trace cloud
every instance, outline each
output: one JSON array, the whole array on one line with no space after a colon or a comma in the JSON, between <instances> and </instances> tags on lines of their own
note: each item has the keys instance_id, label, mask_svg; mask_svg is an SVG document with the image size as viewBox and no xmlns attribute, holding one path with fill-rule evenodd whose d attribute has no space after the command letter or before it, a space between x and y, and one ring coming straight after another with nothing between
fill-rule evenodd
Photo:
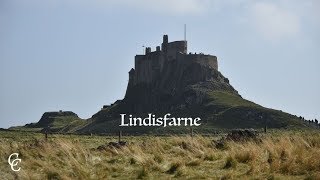
<instances>
[{"instance_id":1,"label":"cloud","mask_svg":"<svg viewBox=\"0 0 320 180\"><path fill-rule=\"evenodd\" d=\"M320 5L320 1L318 0L309 0L304 3L304 7L309 10L305 12L304 11L304 16L309 17L309 19L311 22L313 24L319 27L320 25L320 8L319 10Z\"/></svg>"},{"instance_id":2,"label":"cloud","mask_svg":"<svg viewBox=\"0 0 320 180\"><path fill-rule=\"evenodd\" d=\"M278 40L284 38L290 38L295 37L299 34L301 27L301 23L298 14L293 13L289 10L284 7L282 7L278 4L269 2L256 2L251 9L251 17L254 26L263 36L269 40Z\"/></svg>"},{"instance_id":3,"label":"cloud","mask_svg":"<svg viewBox=\"0 0 320 180\"><path fill-rule=\"evenodd\" d=\"M162 13L179 14L197 14L202 13L207 11L208 6L210 3L210 1L206 0L155 0L139 0L134 4L139 5L136 7L144 8L145 10L149 10L158 12Z\"/></svg>"},{"instance_id":4,"label":"cloud","mask_svg":"<svg viewBox=\"0 0 320 180\"><path fill-rule=\"evenodd\" d=\"M94 0L88 1L84 0L80 0L83 4L88 4L89 1L92 6L93 5L97 5L101 8L106 8L115 7L117 8L122 7L141 10L145 12L149 12L156 13L174 15L179 15L200 14L209 10L208 9L208 8L212 1L208 0ZM79 3L79 0L69 0L69 1L73 1Z\"/></svg>"},{"instance_id":5,"label":"cloud","mask_svg":"<svg viewBox=\"0 0 320 180\"><path fill-rule=\"evenodd\" d=\"M123 10L139 10L143 12L153 13L157 13L163 15L188 15L201 14L209 11L211 5L213 0L49 0L45 1L41 0L30 0L21 2L17 0L6 0L9 2L15 2L15 4L22 4L22 6L40 6L43 8L55 8L64 7L79 8L77 7L86 8L94 8L98 10L105 10L116 9L120 11Z\"/></svg>"}]
</instances>

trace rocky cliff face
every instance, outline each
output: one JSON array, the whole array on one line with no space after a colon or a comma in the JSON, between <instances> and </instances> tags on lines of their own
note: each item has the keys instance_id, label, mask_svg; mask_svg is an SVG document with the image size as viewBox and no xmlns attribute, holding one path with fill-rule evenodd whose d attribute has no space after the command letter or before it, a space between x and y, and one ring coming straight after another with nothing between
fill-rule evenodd
<instances>
[{"instance_id":1,"label":"rocky cliff face","mask_svg":"<svg viewBox=\"0 0 320 180\"><path fill-rule=\"evenodd\" d=\"M238 95L238 92L229 84L229 80L223 76L220 72L209 65L195 61L188 61L183 59L179 60L169 61L164 64L163 72L158 76L156 80L151 83L142 83L134 85L128 85L126 96L121 103L122 107L128 112L133 113L151 112L166 111L180 109L185 109L191 106L196 106L202 104L205 98L207 92L215 90L220 91L226 91Z\"/></svg>"}]
</instances>

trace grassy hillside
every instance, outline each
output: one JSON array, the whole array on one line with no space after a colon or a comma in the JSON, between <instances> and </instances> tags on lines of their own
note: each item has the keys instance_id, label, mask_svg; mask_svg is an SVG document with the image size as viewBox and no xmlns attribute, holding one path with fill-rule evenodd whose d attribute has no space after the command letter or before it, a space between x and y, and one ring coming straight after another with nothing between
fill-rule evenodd
<instances>
[{"instance_id":1,"label":"grassy hillside","mask_svg":"<svg viewBox=\"0 0 320 180\"><path fill-rule=\"evenodd\" d=\"M168 112L156 112L157 116L160 117L167 113L171 114L175 117L201 117L202 121L202 125L198 127L193 127L193 131L200 133L214 133L228 129L241 128L248 128L263 129L265 125L269 128L296 129L302 129L310 127L307 123L301 120L297 117L284 112L263 107L259 105L244 99L236 94L224 91L211 91L207 93L203 104L201 105L191 107L184 110L176 110ZM120 121L120 114L126 111L117 104L109 108L101 110L90 119L90 123L77 131L84 133L90 132L109 133L116 133L120 130L126 133L137 134L142 134L146 133L151 134L173 134L190 133L190 127L168 127L164 128L160 127L119 127ZM134 114L138 117L146 117L146 113Z\"/></svg>"},{"instance_id":2,"label":"grassy hillside","mask_svg":"<svg viewBox=\"0 0 320 180\"><path fill-rule=\"evenodd\" d=\"M305 128L309 126L303 121L302 121L296 116L277 110L266 108L252 102L244 99L237 95L226 92L220 91L213 91L209 93L208 103L205 104L206 112L208 115L208 119L212 118L211 124L217 127L224 128L262 128L266 125L270 128Z\"/></svg>"},{"instance_id":3,"label":"grassy hillside","mask_svg":"<svg viewBox=\"0 0 320 180\"><path fill-rule=\"evenodd\" d=\"M31 131L37 132L42 131L47 128L49 127L49 131L51 132L60 133L73 133L87 123L86 122L86 121L81 119L77 116L73 115L68 115L66 116L50 116L48 120L47 119L45 123L41 123L43 117L39 122L35 123L31 123L24 126L20 126L9 128L12 130Z\"/></svg>"},{"instance_id":4,"label":"grassy hillside","mask_svg":"<svg viewBox=\"0 0 320 180\"><path fill-rule=\"evenodd\" d=\"M245 141L240 142L228 141L223 148L217 148L212 140L220 139L222 135L210 136L196 136L192 138L188 136L168 136L164 137L144 136L134 137L130 136L122 138L129 144L121 148L103 146L103 149L98 147L112 141L116 141L116 137L106 136L51 135L46 142L43 135L38 133L6 132L0 131L0 156L3 160L0 164L0 174L3 179L170 179L174 178L181 179L320 179L320 133L315 131L303 132L278 131L260 136L261 141ZM21 172L13 173L7 163L7 157L14 152L18 152L22 160L20 164Z\"/></svg>"},{"instance_id":5,"label":"grassy hillside","mask_svg":"<svg viewBox=\"0 0 320 180\"><path fill-rule=\"evenodd\" d=\"M168 113L172 114L172 117L199 117L202 119L200 127L193 127L193 130L198 133L209 134L237 128L252 128L261 130L265 127L273 129L301 129L310 128L311 126L297 117L281 111L266 108L244 99L239 95L225 91L208 91L206 94L202 104L189 107L185 109L161 112L152 112L160 117ZM17 130L36 131L40 131L50 125L51 132L62 133L75 133L88 134L92 133L111 134L116 134L120 130L128 134L185 134L190 132L190 127L148 127L119 127L120 121L120 113L126 112L126 109L118 103L117 103L112 106L102 110L97 113L91 118L87 120L80 119L77 115L70 112L66 115L62 115L57 112L53 113L44 114L38 123L25 125L27 126L11 128ZM149 112L147 113L134 114L135 117L146 117Z\"/></svg>"}]
</instances>

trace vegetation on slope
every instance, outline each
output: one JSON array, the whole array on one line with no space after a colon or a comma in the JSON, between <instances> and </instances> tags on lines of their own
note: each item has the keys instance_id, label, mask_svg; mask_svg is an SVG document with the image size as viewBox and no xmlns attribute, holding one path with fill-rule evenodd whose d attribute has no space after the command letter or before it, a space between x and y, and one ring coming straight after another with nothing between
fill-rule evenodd
<instances>
[{"instance_id":1,"label":"vegetation on slope","mask_svg":"<svg viewBox=\"0 0 320 180\"><path fill-rule=\"evenodd\" d=\"M152 112L160 117L170 112L171 117L200 117L202 125L198 127L193 127L193 130L198 133L208 134L235 128L246 128L263 129L266 125L267 128L302 129L310 127L306 122L297 117L281 111L266 108L252 102L244 99L237 94L226 91L206 91L203 99L203 103L199 105L193 105L184 109L176 109L169 111ZM134 134L184 134L189 133L190 127L148 127L119 127L120 121L120 114L126 112L126 108L119 103L115 103L115 104L98 112L91 118L87 120L81 120L76 114L54 115L44 115L38 123L33 124L29 124L23 127L19 127L11 128L17 130L40 131L50 125L51 132L62 133L75 133L88 134L92 133L109 134L114 134L121 130L125 133ZM142 118L147 116L148 113L133 114L133 116Z\"/></svg>"},{"instance_id":2,"label":"vegetation on slope","mask_svg":"<svg viewBox=\"0 0 320 180\"><path fill-rule=\"evenodd\" d=\"M86 121L79 118L75 113L67 111L63 112L48 112L44 113L40 120L36 123L31 123L24 126L19 126L10 128L11 130L32 131L38 132L43 130L46 129L46 131L51 132L60 133L58 132L64 133L68 132L69 133L73 133L87 123L86 122Z\"/></svg>"},{"instance_id":3,"label":"vegetation on slope","mask_svg":"<svg viewBox=\"0 0 320 180\"><path fill-rule=\"evenodd\" d=\"M250 101L244 99L238 95L223 91L213 91L209 93L209 97L205 106L206 111L208 114L208 119L212 119L209 124L211 124L218 128L225 128L229 129L236 128L263 128L266 126L269 128L282 128L291 129L304 128L308 127L306 122L302 121L298 117L284 112L263 107Z\"/></svg>"},{"instance_id":4,"label":"vegetation on slope","mask_svg":"<svg viewBox=\"0 0 320 180\"><path fill-rule=\"evenodd\" d=\"M275 128L277 129L281 128L288 129L303 129L309 127L307 123L297 117L281 111L266 108L252 102L244 99L237 94L225 91L207 91L204 99L203 104L189 107L183 110L175 110L167 112L162 112L155 114L160 117L169 112L173 117L201 117L202 121L202 125L198 127L192 127L195 132L207 134L214 133L228 129L241 128L247 128L262 129L266 126L271 129ZM117 131L121 130L126 133L137 134L142 134L146 133L151 134L181 134L190 133L190 127L168 127L164 128L160 127L132 127L124 128L126 127L119 128L120 116L119 114L125 112L119 105L114 105L107 109L102 110L93 116L91 123L84 128L78 131L81 132L117 133ZM146 117L146 113L134 114L137 117Z\"/></svg>"}]
</instances>

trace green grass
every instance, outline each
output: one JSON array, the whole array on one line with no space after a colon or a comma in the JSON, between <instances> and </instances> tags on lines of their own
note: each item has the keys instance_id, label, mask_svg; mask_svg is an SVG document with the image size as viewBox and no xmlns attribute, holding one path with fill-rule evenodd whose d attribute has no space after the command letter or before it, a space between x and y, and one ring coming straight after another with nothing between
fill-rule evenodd
<instances>
[{"instance_id":1,"label":"green grass","mask_svg":"<svg viewBox=\"0 0 320 180\"><path fill-rule=\"evenodd\" d=\"M53 121L50 125L55 128L60 128L73 123L78 123L80 121L79 118L72 116L65 116L61 117L55 117L54 121Z\"/></svg>"},{"instance_id":2,"label":"green grass","mask_svg":"<svg viewBox=\"0 0 320 180\"><path fill-rule=\"evenodd\" d=\"M303 129L308 127L306 123L302 121L297 117L281 111L267 108L261 106L250 101L246 100L235 94L224 91L213 91L208 93L208 103L205 104L207 119L213 119L208 123L212 126L219 129L246 128L255 128L262 129L266 124L268 128L274 128L299 129Z\"/></svg>"},{"instance_id":3,"label":"green grass","mask_svg":"<svg viewBox=\"0 0 320 180\"><path fill-rule=\"evenodd\" d=\"M39 126L38 123L34 123L24 126L20 126L12 127L9 129L13 130L26 131L40 132L42 129L48 127L46 126L50 126L50 130L53 132L58 133L73 133L80 128L87 124L86 120L83 120L75 116L59 116L55 117L52 117L52 121L44 126Z\"/></svg>"},{"instance_id":4,"label":"green grass","mask_svg":"<svg viewBox=\"0 0 320 180\"><path fill-rule=\"evenodd\" d=\"M207 104L208 106L213 105L217 105L229 107L241 106L248 107L262 107L250 101L246 100L235 94L224 91L212 91L208 93L209 95L209 103Z\"/></svg>"}]
</instances>

